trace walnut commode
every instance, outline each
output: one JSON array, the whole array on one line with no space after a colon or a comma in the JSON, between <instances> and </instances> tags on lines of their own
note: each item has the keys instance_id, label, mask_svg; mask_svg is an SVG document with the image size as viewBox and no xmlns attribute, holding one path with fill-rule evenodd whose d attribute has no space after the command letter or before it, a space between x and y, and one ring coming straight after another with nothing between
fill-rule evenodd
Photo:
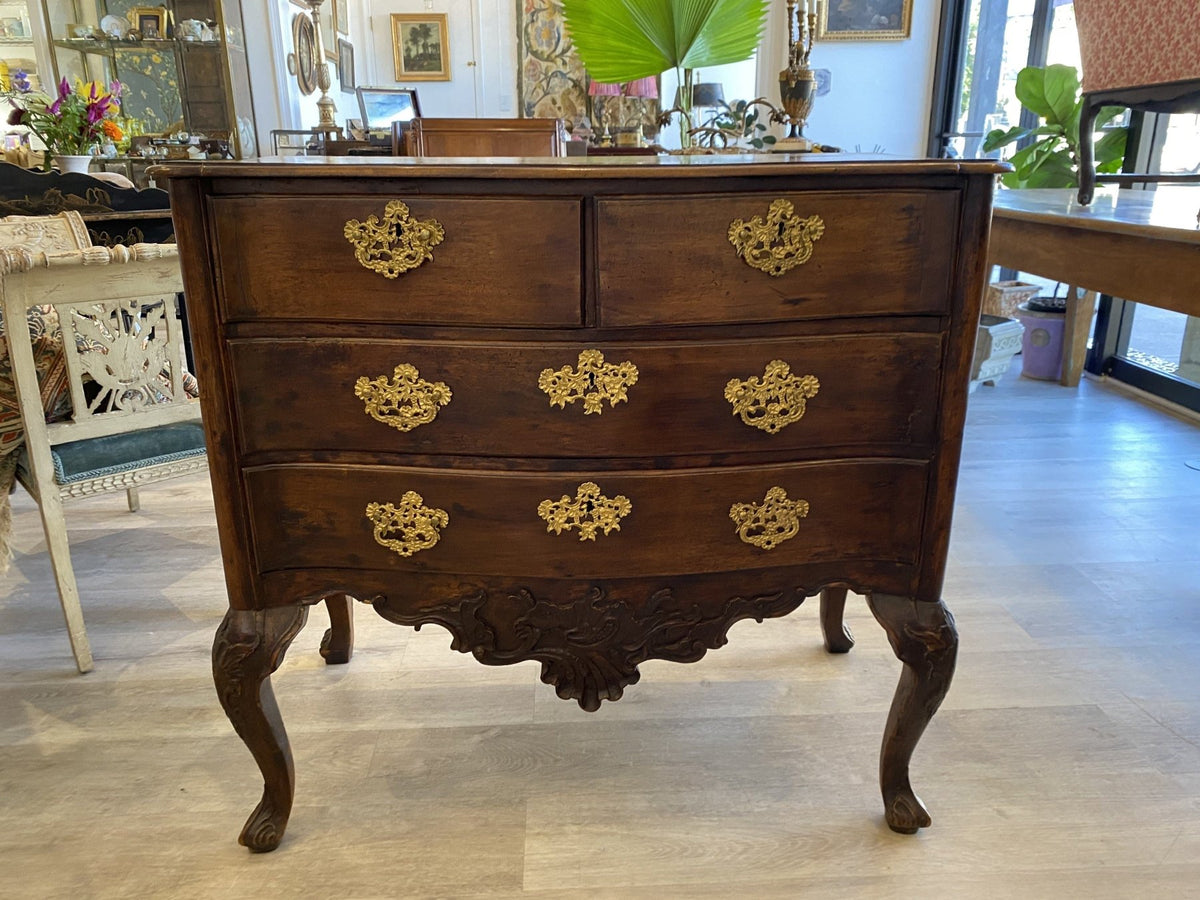
<instances>
[{"instance_id":1,"label":"walnut commode","mask_svg":"<svg viewBox=\"0 0 1200 900\"><path fill-rule=\"evenodd\" d=\"M844 653L853 643L841 620L847 588L866 595L904 667L884 736L880 775L887 821L894 830L913 833L931 820L908 782L909 757L951 682L958 636L941 598L968 380L980 304L994 163L890 162L829 158L640 161L371 159L348 158L166 168L185 273L230 607L213 646L214 673L221 703L264 773L265 795L240 836L250 850L271 850L282 838L294 796L291 754L268 680L315 602L326 600L334 621L322 650L332 662L350 658L350 596L399 624L441 624L453 634L453 647L491 665L540 660L543 680L589 711L621 696L648 657L691 662L723 644L734 621L782 616L818 593L826 647Z\"/></svg>"}]
</instances>

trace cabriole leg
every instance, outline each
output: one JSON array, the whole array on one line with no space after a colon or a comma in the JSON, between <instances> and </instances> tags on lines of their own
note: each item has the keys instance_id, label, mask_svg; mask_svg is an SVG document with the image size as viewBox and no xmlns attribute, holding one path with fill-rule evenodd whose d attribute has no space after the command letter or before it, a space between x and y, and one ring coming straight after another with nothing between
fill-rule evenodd
<instances>
[{"instance_id":1,"label":"cabriole leg","mask_svg":"<svg viewBox=\"0 0 1200 900\"><path fill-rule=\"evenodd\" d=\"M251 751L264 778L264 795L240 833L239 842L255 853L274 850L282 838L292 807L294 788L294 771L291 750L273 693L269 677L279 666L288 647L306 622L308 606L274 608L260 611L229 610L217 631L213 648L213 672L219 699L236 732Z\"/></svg>"},{"instance_id":2,"label":"cabriole leg","mask_svg":"<svg viewBox=\"0 0 1200 900\"><path fill-rule=\"evenodd\" d=\"M325 602L330 619L330 628L326 630L321 642L320 653L328 665L349 663L353 649L353 613L352 606L353 598L347 594L337 594L325 598Z\"/></svg>"},{"instance_id":3,"label":"cabriole leg","mask_svg":"<svg viewBox=\"0 0 1200 900\"><path fill-rule=\"evenodd\" d=\"M885 728L880 761L880 776L887 823L894 831L910 834L932 823L927 810L910 786L909 765L912 754L925 729L947 692L954 672L958 640L953 618L942 602L919 602L909 598L874 593L867 599L873 614L886 631L895 654L904 664Z\"/></svg>"},{"instance_id":4,"label":"cabriole leg","mask_svg":"<svg viewBox=\"0 0 1200 900\"><path fill-rule=\"evenodd\" d=\"M822 589L820 596L820 619L825 649L830 653L846 653L855 645L852 633L844 623L844 611L848 590L845 586L832 586Z\"/></svg>"}]
</instances>

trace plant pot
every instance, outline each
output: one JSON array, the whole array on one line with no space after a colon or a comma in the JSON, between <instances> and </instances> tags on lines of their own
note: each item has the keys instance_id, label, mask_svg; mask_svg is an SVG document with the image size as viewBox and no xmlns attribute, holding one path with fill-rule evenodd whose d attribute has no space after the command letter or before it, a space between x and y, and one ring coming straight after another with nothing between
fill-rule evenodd
<instances>
[{"instance_id":1,"label":"plant pot","mask_svg":"<svg viewBox=\"0 0 1200 900\"><path fill-rule=\"evenodd\" d=\"M1039 285L1018 281L1000 281L987 285L982 309L983 313L995 316L1012 318L1017 316L1019 305L1036 296L1041 289Z\"/></svg>"},{"instance_id":2,"label":"plant pot","mask_svg":"<svg viewBox=\"0 0 1200 900\"><path fill-rule=\"evenodd\" d=\"M972 392L981 384L994 385L1009 369L1013 356L1022 349L1022 338L1025 331L1024 326L1016 319L985 314L981 318L977 333L977 338L968 391Z\"/></svg>"},{"instance_id":3,"label":"plant pot","mask_svg":"<svg viewBox=\"0 0 1200 900\"><path fill-rule=\"evenodd\" d=\"M1035 298L1020 305L1017 316L1026 329L1022 343L1022 376L1034 379L1056 381L1060 380L1062 373L1063 339L1065 324L1065 301L1054 302L1051 298Z\"/></svg>"},{"instance_id":4,"label":"plant pot","mask_svg":"<svg viewBox=\"0 0 1200 900\"><path fill-rule=\"evenodd\" d=\"M57 154L53 157L55 165L62 174L72 173L87 174L93 156L87 155L61 155Z\"/></svg>"}]
</instances>

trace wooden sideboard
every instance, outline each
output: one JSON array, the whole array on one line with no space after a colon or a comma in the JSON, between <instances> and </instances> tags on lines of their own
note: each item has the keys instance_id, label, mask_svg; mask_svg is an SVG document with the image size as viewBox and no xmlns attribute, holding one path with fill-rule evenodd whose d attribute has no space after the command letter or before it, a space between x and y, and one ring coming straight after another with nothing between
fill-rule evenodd
<instances>
[{"instance_id":1,"label":"wooden sideboard","mask_svg":"<svg viewBox=\"0 0 1200 900\"><path fill-rule=\"evenodd\" d=\"M327 600L335 622L323 648L331 660L350 657L348 597L359 598L398 624L440 624L453 634L452 646L490 665L540 660L543 680L589 711L621 696L648 657L693 662L724 643L734 621L785 615L819 592L827 648L844 652L853 643L841 620L847 588L865 594L904 666L882 742L881 781L887 823L908 834L931 821L909 784L909 757L952 680L958 634L941 598L971 359L982 289L995 164L942 161L886 162L822 156L796 159L482 160L319 158L165 168L184 263L230 607L214 641L214 675L222 705L263 771L265 794L240 836L256 852L279 845L293 802L292 758L269 680L314 602Z\"/></svg>"}]
</instances>

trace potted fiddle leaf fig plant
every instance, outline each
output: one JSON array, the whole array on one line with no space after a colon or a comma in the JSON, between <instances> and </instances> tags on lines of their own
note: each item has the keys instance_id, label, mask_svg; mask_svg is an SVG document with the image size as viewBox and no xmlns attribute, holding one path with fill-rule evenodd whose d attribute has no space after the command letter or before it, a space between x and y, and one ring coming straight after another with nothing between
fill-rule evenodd
<instances>
[{"instance_id":1,"label":"potted fiddle leaf fig plant","mask_svg":"<svg viewBox=\"0 0 1200 900\"><path fill-rule=\"evenodd\" d=\"M1078 73L1073 66L1049 65L1045 67L1026 67L1018 73L1015 92L1023 106L1039 117L1041 123L1035 128L1014 127L994 130L986 136L982 151L991 152L1029 137L1034 138L1028 145L1016 151L1009 161L1014 167L1014 171L1001 176L1001 183L1011 188L1061 188L1078 186L1079 160L1079 131L1082 106ZM1101 173L1115 173L1121 168L1126 148L1127 128L1108 129L1095 146L1096 170ZM1110 122L1124 111L1122 107L1106 107L1101 110L1096 120L1097 129Z\"/></svg>"},{"instance_id":2,"label":"potted fiddle leaf fig plant","mask_svg":"<svg viewBox=\"0 0 1200 900\"><path fill-rule=\"evenodd\" d=\"M565 22L576 51L592 79L604 83L623 83L675 69L680 87L680 136L683 149L690 147L691 105L694 70L701 68L749 60L757 48L766 19L768 0L562 0Z\"/></svg>"}]
</instances>

